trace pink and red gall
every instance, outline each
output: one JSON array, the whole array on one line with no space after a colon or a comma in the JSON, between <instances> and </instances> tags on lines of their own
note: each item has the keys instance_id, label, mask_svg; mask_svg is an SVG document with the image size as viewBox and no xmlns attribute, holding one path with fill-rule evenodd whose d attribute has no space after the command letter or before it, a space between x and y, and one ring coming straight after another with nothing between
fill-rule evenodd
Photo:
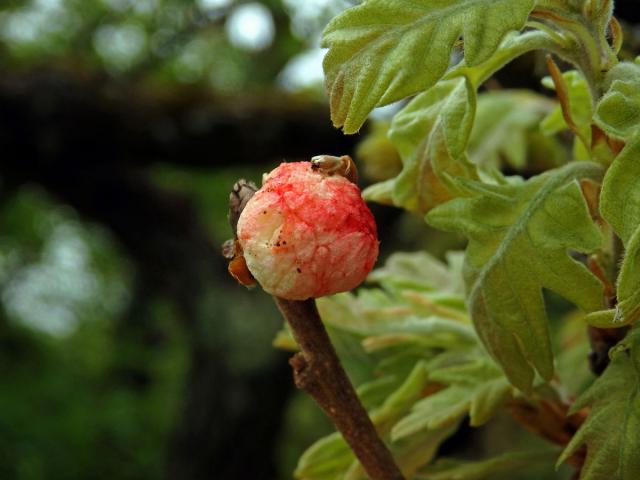
<instances>
[{"instance_id":1,"label":"pink and red gall","mask_svg":"<svg viewBox=\"0 0 640 480\"><path fill-rule=\"evenodd\" d=\"M329 175L313 170L310 162L282 163L265 177L263 185L249 201L240 216L237 232L247 266L255 278L268 293L290 300L304 300L350 290L361 284L373 267L378 255L378 242L374 218L362 198L358 187L340 175Z\"/></svg>"}]
</instances>

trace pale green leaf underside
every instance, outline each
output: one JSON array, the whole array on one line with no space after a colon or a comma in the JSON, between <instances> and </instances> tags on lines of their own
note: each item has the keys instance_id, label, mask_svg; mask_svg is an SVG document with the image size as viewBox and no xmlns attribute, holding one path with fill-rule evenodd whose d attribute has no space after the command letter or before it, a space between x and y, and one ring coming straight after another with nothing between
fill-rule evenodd
<instances>
[{"instance_id":1,"label":"pale green leaf underside","mask_svg":"<svg viewBox=\"0 0 640 480\"><path fill-rule=\"evenodd\" d=\"M616 308L616 315L613 319L622 324L627 324L637 321L640 316L640 222L636 230L628 242L626 251L617 281L617 294L618 302ZM637 154L640 155L640 148L638 148ZM635 157L637 163L640 156ZM640 176L634 178L640 179Z\"/></svg>"},{"instance_id":2,"label":"pale green leaf underside","mask_svg":"<svg viewBox=\"0 0 640 480\"><path fill-rule=\"evenodd\" d=\"M629 76L626 80L619 79L614 81L611 88L598 104L594 120L604 131L613 136L625 140L627 145L618 156L608 171L603 183L603 189L601 203L601 211L605 218L609 222L625 243L629 241L638 225L640 217L640 191L637 187L637 174L640 170L637 160L637 155L640 148L640 65L627 73L635 71L637 75ZM610 73L615 74L620 73L615 69ZM626 69L620 69L627 74Z\"/></svg>"},{"instance_id":3,"label":"pale green leaf underside","mask_svg":"<svg viewBox=\"0 0 640 480\"><path fill-rule=\"evenodd\" d=\"M569 251L588 252L596 250L601 245L601 233L592 221L577 180L583 178L600 179L602 169L595 164L579 162L551 171L519 184L494 186L465 182L470 191L476 194L466 198L458 198L436 208L427 215L427 221L438 228L462 233L469 238L466 260L467 270L468 306L478 333L486 347L502 368L513 385L525 391L530 390L536 370L547 381L553 374L553 361L542 290L546 288L556 292L588 312L602 308L602 286L586 267L569 256Z\"/></svg>"},{"instance_id":4,"label":"pale green leaf underside","mask_svg":"<svg viewBox=\"0 0 640 480\"><path fill-rule=\"evenodd\" d=\"M402 159L403 168L398 177L372 186L364 191L364 197L368 200L394 205L412 211L423 213L457 195L455 183L450 181L453 177L476 179L481 171L490 176L506 161L515 167L523 167L529 157L540 144L528 146L530 136L534 134L541 118L553 108L554 103L542 96L519 91L506 91L481 94L477 112L475 91L469 81L461 76L440 82L430 89L417 96L397 114L392 123L389 134Z\"/></svg>"},{"instance_id":5,"label":"pale green leaf underside","mask_svg":"<svg viewBox=\"0 0 640 480\"><path fill-rule=\"evenodd\" d=\"M449 251L447 255L448 265L444 264L426 252L419 251L410 253L402 252L396 252L389 257L384 266L373 271L366 281L379 283L390 289L396 290L401 292L406 289L423 290L431 291L436 290L442 293L449 292L455 294L462 294L460 282L461 270L457 270L461 263L462 252Z\"/></svg>"},{"instance_id":6,"label":"pale green leaf underside","mask_svg":"<svg viewBox=\"0 0 640 480\"><path fill-rule=\"evenodd\" d=\"M529 150L528 139L530 133L536 129L542 117L553 109L554 103L544 96L525 91L515 90L504 90L479 94L475 120L469 141L468 152L470 161L481 169L498 169L506 164L516 168L521 168L525 166Z\"/></svg>"},{"instance_id":7,"label":"pale green leaf underside","mask_svg":"<svg viewBox=\"0 0 640 480\"><path fill-rule=\"evenodd\" d=\"M608 78L612 83L610 89L599 102L594 119L597 124L607 132L615 137L629 140L640 128L640 89L640 65L629 63L621 63L609 72Z\"/></svg>"},{"instance_id":8,"label":"pale green leaf underside","mask_svg":"<svg viewBox=\"0 0 640 480\"><path fill-rule=\"evenodd\" d=\"M484 358L480 357L468 363L433 370L428 376L431 381L447 385L448 387L415 403L410 413L395 424L391 433L392 439L396 441L415 434L420 431L437 429L445 427L457 422L461 415L469 414L471 426L479 426L487 422L502 405L510 393L511 388L501 371L488 357Z\"/></svg>"},{"instance_id":9,"label":"pale green leaf underside","mask_svg":"<svg viewBox=\"0 0 640 480\"><path fill-rule=\"evenodd\" d=\"M394 181L391 196L394 204L413 211L426 212L435 206L451 198L450 185L447 179L451 177L477 178L474 167L467 160L465 150L473 123L475 112L475 91L464 77L460 77L440 82L430 89L414 98L393 120L389 134L390 138L400 153L403 164L403 169Z\"/></svg>"},{"instance_id":10,"label":"pale green leaf underside","mask_svg":"<svg viewBox=\"0 0 640 480\"><path fill-rule=\"evenodd\" d=\"M624 325L640 318L640 189L637 184L640 177L640 111L640 66L629 63L623 63L612 69L609 75L612 84L610 89L599 103L596 111L595 120L600 127L610 135L625 140L626 145L613 162L604 178L600 205L601 213L620 237L626 248L626 252L617 281L617 295L618 301L613 324Z\"/></svg>"},{"instance_id":11,"label":"pale green leaf underside","mask_svg":"<svg viewBox=\"0 0 640 480\"><path fill-rule=\"evenodd\" d=\"M587 446L587 456L580 476L581 480L599 480L603 479L622 480L636 480L640 471L640 397L640 330L634 329L622 343L611 352L612 360L606 370L578 400L574 405L574 410L589 406L591 410L588 417L566 448L558 462L564 461L583 445Z\"/></svg>"},{"instance_id":12,"label":"pale green leaf underside","mask_svg":"<svg viewBox=\"0 0 640 480\"><path fill-rule=\"evenodd\" d=\"M362 196L365 201L378 203L384 205L394 206L393 195L395 184L395 178L392 178L366 187L362 192Z\"/></svg>"},{"instance_id":13,"label":"pale green leaf underside","mask_svg":"<svg viewBox=\"0 0 640 480\"><path fill-rule=\"evenodd\" d=\"M448 68L454 43L462 36L464 43L464 54L467 65L474 65L488 59L496 50L504 36L510 31L522 29L535 2L531 0L369 0L347 10L330 22L323 34L322 45L329 48L324 63L327 90L330 98L332 120L334 125L343 127L345 133L354 133L359 129L373 108L391 103L429 88L437 82Z\"/></svg>"}]
</instances>

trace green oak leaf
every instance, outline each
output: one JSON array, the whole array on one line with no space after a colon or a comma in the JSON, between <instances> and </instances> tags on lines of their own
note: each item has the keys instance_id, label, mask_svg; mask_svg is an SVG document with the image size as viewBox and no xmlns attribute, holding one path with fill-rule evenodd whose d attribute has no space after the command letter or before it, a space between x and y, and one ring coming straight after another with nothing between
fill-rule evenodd
<instances>
[{"instance_id":1,"label":"green oak leaf","mask_svg":"<svg viewBox=\"0 0 640 480\"><path fill-rule=\"evenodd\" d=\"M396 423L391 432L392 440L396 441L425 430L439 429L458 421L461 415L469 415L471 426L479 426L487 422L502 405L509 395L512 389L499 367L485 355L480 354L471 357L466 363L449 365L439 368L431 368L428 375L429 381L448 386L414 404L409 414Z\"/></svg>"},{"instance_id":2,"label":"green oak leaf","mask_svg":"<svg viewBox=\"0 0 640 480\"><path fill-rule=\"evenodd\" d=\"M317 441L303 453L298 462L294 475L294 478L308 480L336 480L342 478L342 474L351 464L354 460L354 455L340 434L336 432Z\"/></svg>"},{"instance_id":3,"label":"green oak leaf","mask_svg":"<svg viewBox=\"0 0 640 480\"><path fill-rule=\"evenodd\" d=\"M462 62L449 72L446 78L428 90L418 95L395 116L388 133L402 160L402 170L398 176L373 185L364 190L363 195L366 200L401 207L411 211L423 213L459 194L450 179L454 177L477 178L481 173L489 181L505 181L490 162L498 153L515 162L521 162L522 151L514 146L519 143L512 137L520 132L515 126L531 120L530 109L538 119L544 104L548 106L552 103L538 95L538 101L526 101L522 93L513 99L513 115L506 113L499 123L491 116L509 108L500 102L492 102L490 98L503 98L510 94L486 94L489 101L483 103L482 116L476 116L476 87L504 64L528 51L546 46L549 41L544 32L534 31L521 34L513 33L505 37L498 52L486 62L470 67ZM534 162L541 163L547 168L557 165L567 155L553 139L543 139L537 132L529 132L531 137L529 154ZM470 162L466 152L469 141L473 142L468 151L473 156ZM504 141L499 145L492 140Z\"/></svg>"},{"instance_id":4,"label":"green oak leaf","mask_svg":"<svg viewBox=\"0 0 640 480\"><path fill-rule=\"evenodd\" d=\"M370 353L387 350L397 346L420 352L416 358L433 356L435 349L459 349L478 345L478 339L463 309L464 305L457 299L447 296L443 298L437 293L407 291L393 300L388 293L375 289L360 291L358 296L348 295L339 295L322 300L319 304L320 313L332 332L339 333L342 337L347 333L359 336L365 352ZM378 294L389 300L384 304L371 302L372 296ZM342 352L341 345L335 345L341 354L349 353L352 358L357 352Z\"/></svg>"},{"instance_id":5,"label":"green oak leaf","mask_svg":"<svg viewBox=\"0 0 640 480\"><path fill-rule=\"evenodd\" d=\"M618 302L616 306L616 313L614 317L614 323L625 325L634 322L640 318L640 227L638 227L626 245L627 249L622 263L617 281L617 296ZM636 149L636 164L640 156L640 148ZM636 146L640 146L640 141Z\"/></svg>"},{"instance_id":6,"label":"green oak leaf","mask_svg":"<svg viewBox=\"0 0 640 480\"><path fill-rule=\"evenodd\" d=\"M531 146L529 140L531 133L537 129L541 119L554 108L554 103L547 98L527 91L513 90L503 90L484 93L478 96L476 115L468 146L468 155L472 163L483 169L491 168L498 169L505 163L512 167L521 169L525 167Z\"/></svg>"},{"instance_id":7,"label":"green oak leaf","mask_svg":"<svg viewBox=\"0 0 640 480\"><path fill-rule=\"evenodd\" d=\"M599 33L602 33L602 27L607 25L613 12L613 2L610 0L537 0L536 5L537 8L553 12L557 16L565 17L565 21L581 21L585 18L597 26Z\"/></svg>"},{"instance_id":8,"label":"green oak leaf","mask_svg":"<svg viewBox=\"0 0 640 480\"><path fill-rule=\"evenodd\" d=\"M616 158L608 170L603 181L600 205L601 215L610 224L621 239L626 249L617 282L617 296L618 302L613 320L608 326L621 326L632 322L640 318L640 190L637 185L640 174L640 97L640 65L632 63L622 63L611 70L608 77L612 86L598 104L594 120L608 135L625 140L626 145Z\"/></svg>"},{"instance_id":9,"label":"green oak leaf","mask_svg":"<svg viewBox=\"0 0 640 480\"><path fill-rule=\"evenodd\" d=\"M467 303L478 334L493 357L503 369L513 385L525 391L530 391L536 370L546 381L552 377L554 369L549 332L542 293L543 287L554 291L588 312L602 308L603 289L601 284L585 266L570 256L569 251L592 252L601 246L601 233L593 222L577 181L584 178L599 180L602 174L601 166L585 162L577 162L532 178L528 181L495 186L468 181L464 182L472 196L455 199L432 210L425 219L439 229L461 232L469 238L466 260Z\"/></svg>"},{"instance_id":10,"label":"green oak leaf","mask_svg":"<svg viewBox=\"0 0 640 480\"><path fill-rule=\"evenodd\" d=\"M572 407L573 412L585 407L590 407L590 413L561 456L558 463L565 461L583 445L587 447L586 459L581 471L580 480L600 480L606 478L620 480L632 480L637 478L640 471L640 434L640 331L636 328L617 346L610 352L611 362L605 371L586 392L582 394Z\"/></svg>"},{"instance_id":11,"label":"green oak leaf","mask_svg":"<svg viewBox=\"0 0 640 480\"><path fill-rule=\"evenodd\" d=\"M323 62L333 124L348 133L357 132L373 108L391 103L431 87L442 77L449 65L454 44L462 37L464 44L464 58L467 65L475 65L490 58L508 32L522 29L534 4L534 0L370 0L348 9L330 22L323 33L322 46L330 48Z\"/></svg>"},{"instance_id":12,"label":"green oak leaf","mask_svg":"<svg viewBox=\"0 0 640 480\"><path fill-rule=\"evenodd\" d=\"M555 361L558 380L566 394L574 397L585 390L593 381L594 377L589 365L585 360L588 356L591 349L590 344L585 341L585 315L574 309L569 313L559 318L559 322L555 324L556 329L552 335L554 342L554 351L557 352Z\"/></svg>"},{"instance_id":13,"label":"green oak leaf","mask_svg":"<svg viewBox=\"0 0 640 480\"><path fill-rule=\"evenodd\" d=\"M607 80L610 84L610 88L597 105L594 121L605 131L611 135L626 140L634 136L640 129L640 111L638 107L640 103L640 65L629 62L622 62L615 67L607 74Z\"/></svg>"},{"instance_id":14,"label":"green oak leaf","mask_svg":"<svg viewBox=\"0 0 640 480\"><path fill-rule=\"evenodd\" d=\"M362 191L362 195L365 200L369 202L374 202L383 205L394 206L393 194L395 187L395 177L390 179L376 183L367 187Z\"/></svg>"},{"instance_id":15,"label":"green oak leaf","mask_svg":"<svg viewBox=\"0 0 640 480\"><path fill-rule=\"evenodd\" d=\"M447 264L446 265L426 252L396 252L387 259L384 266L373 271L366 280L370 282L381 283L386 289L396 291L400 293L407 289L446 292L462 294L461 275L462 252L451 251L446 254Z\"/></svg>"},{"instance_id":16,"label":"green oak leaf","mask_svg":"<svg viewBox=\"0 0 640 480\"><path fill-rule=\"evenodd\" d=\"M582 7L585 2L592 1L590 0L538 0L536 3L537 6L547 9L555 9L557 10L566 9L569 11L580 12Z\"/></svg>"},{"instance_id":17,"label":"green oak leaf","mask_svg":"<svg viewBox=\"0 0 640 480\"><path fill-rule=\"evenodd\" d=\"M403 170L393 181L391 195L394 204L413 211L425 212L452 197L449 178L459 176L469 178L477 178L474 166L469 163L465 151L475 114L475 91L464 77L458 77L450 80L442 81L427 91L417 96L401 111L393 119L389 135L399 152L403 163ZM363 195L368 200L371 189L366 189Z\"/></svg>"}]
</instances>

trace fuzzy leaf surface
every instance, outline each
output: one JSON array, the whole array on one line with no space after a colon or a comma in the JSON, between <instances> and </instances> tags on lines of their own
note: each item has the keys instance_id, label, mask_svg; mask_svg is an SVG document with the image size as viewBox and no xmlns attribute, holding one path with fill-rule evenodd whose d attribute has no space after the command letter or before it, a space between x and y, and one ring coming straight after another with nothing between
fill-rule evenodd
<instances>
[{"instance_id":1,"label":"fuzzy leaf surface","mask_svg":"<svg viewBox=\"0 0 640 480\"><path fill-rule=\"evenodd\" d=\"M403 163L403 169L393 182L392 199L394 204L412 211L425 212L452 197L448 177L477 178L474 167L468 161L465 151L475 115L475 91L464 77L460 77L440 82L429 90L419 95L394 117L389 135L399 152ZM365 189L364 196L368 199L368 193Z\"/></svg>"},{"instance_id":2,"label":"fuzzy leaf surface","mask_svg":"<svg viewBox=\"0 0 640 480\"><path fill-rule=\"evenodd\" d=\"M460 295L463 291L461 279L463 256L461 252L449 251L446 256L447 266L426 252L414 252L410 253L398 252L391 255L383 267L377 269L369 275L368 281L382 284L388 289L400 292L407 289L432 291L437 290L442 293L448 292Z\"/></svg>"},{"instance_id":3,"label":"fuzzy leaf surface","mask_svg":"<svg viewBox=\"0 0 640 480\"><path fill-rule=\"evenodd\" d=\"M323 33L322 46L330 48L323 62L333 124L348 133L357 132L373 108L391 103L431 87L440 79L449 66L452 49L457 40L463 37L465 63L473 66L490 58L508 32L522 29L535 2L530 0L369 0L347 10L330 22Z\"/></svg>"},{"instance_id":4,"label":"fuzzy leaf surface","mask_svg":"<svg viewBox=\"0 0 640 480\"><path fill-rule=\"evenodd\" d=\"M479 426L487 422L504 402L511 392L511 387L501 371L490 358L476 356L465 363L455 364L437 368L432 367L429 376L429 380L448 386L414 404L410 414L401 419L394 427L391 433L394 440L398 440L424 430L430 430L445 427L458 420L461 415L469 414L471 426Z\"/></svg>"},{"instance_id":5,"label":"fuzzy leaf surface","mask_svg":"<svg viewBox=\"0 0 640 480\"><path fill-rule=\"evenodd\" d=\"M567 446L559 461L564 461L583 445L587 446L587 456L580 476L581 480L598 480L606 478L620 480L634 480L640 471L640 457L637 453L640 449L640 396L640 331L636 328L610 353L612 360L606 370L576 402L573 407L574 412L586 406L591 408L589 416Z\"/></svg>"},{"instance_id":6,"label":"fuzzy leaf surface","mask_svg":"<svg viewBox=\"0 0 640 480\"><path fill-rule=\"evenodd\" d=\"M531 147L529 140L530 135L537 127L542 117L553 109L554 104L545 97L525 91L510 90L482 93L478 97L476 116L468 146L468 153L470 161L481 169L493 168L498 169L505 163L515 168L523 168L526 164Z\"/></svg>"},{"instance_id":7,"label":"fuzzy leaf surface","mask_svg":"<svg viewBox=\"0 0 640 480\"><path fill-rule=\"evenodd\" d=\"M438 228L462 233L469 238L466 260L467 303L478 334L493 357L500 365L513 385L525 391L530 390L536 370L543 379L549 380L554 372L549 332L542 293L543 287L554 291L588 312L602 308L602 285L583 265L568 254L570 250L587 253L596 250L601 244L601 233L592 220L578 184L579 179L588 178L598 180L602 175L600 166L580 161L535 177L525 182L495 186L465 181L471 195L465 198L458 198L436 208L427 215L427 221Z\"/></svg>"},{"instance_id":8,"label":"fuzzy leaf surface","mask_svg":"<svg viewBox=\"0 0 640 480\"><path fill-rule=\"evenodd\" d=\"M640 65L629 63L622 63L610 71L611 87L599 103L596 111L595 120L598 125L611 136L624 140L626 144L608 170L604 178L600 203L601 214L613 228L624 244L626 251L617 281L617 295L618 301L613 323L619 325L628 324L640 318L640 190L637 185L640 180L640 95Z\"/></svg>"}]
</instances>

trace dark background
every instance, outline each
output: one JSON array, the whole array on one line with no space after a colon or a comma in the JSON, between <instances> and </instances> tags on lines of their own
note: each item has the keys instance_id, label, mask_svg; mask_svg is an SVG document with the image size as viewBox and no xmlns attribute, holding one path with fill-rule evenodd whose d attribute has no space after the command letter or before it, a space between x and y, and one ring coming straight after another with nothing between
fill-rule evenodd
<instances>
[{"instance_id":1,"label":"dark background","mask_svg":"<svg viewBox=\"0 0 640 480\"><path fill-rule=\"evenodd\" d=\"M345 137L331 127L319 75L317 38L324 24L350 2L337 0L240 2L219 0L2 0L0 7L0 479L287 479L301 451L331 428L306 398L294 391L286 354L272 349L271 342L281 323L270 298L258 290L248 291L229 280L218 246L231 234L226 221L226 202L232 183L241 176L255 180L283 160L305 159L318 153L352 154L359 137ZM377 206L383 252L434 245L430 234L418 219ZM538 87L539 58L523 58L497 79L497 85ZM632 23L640 20L636 1L616 1L620 18ZM640 32L626 25L631 51L640 45ZM377 169L370 166L364 182L375 180Z\"/></svg>"}]
</instances>

